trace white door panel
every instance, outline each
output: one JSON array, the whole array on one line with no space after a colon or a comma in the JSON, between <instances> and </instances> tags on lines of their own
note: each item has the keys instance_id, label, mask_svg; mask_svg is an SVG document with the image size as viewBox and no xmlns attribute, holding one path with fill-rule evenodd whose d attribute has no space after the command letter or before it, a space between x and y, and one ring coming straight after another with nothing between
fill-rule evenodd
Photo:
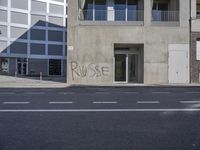
<instances>
[{"instance_id":1,"label":"white door panel","mask_svg":"<svg viewBox=\"0 0 200 150\"><path fill-rule=\"evenodd\" d=\"M187 49L179 50L178 50L173 49L169 50L169 71L168 69L169 75L169 83L188 83L189 81L189 64L188 51Z\"/></svg>"}]
</instances>

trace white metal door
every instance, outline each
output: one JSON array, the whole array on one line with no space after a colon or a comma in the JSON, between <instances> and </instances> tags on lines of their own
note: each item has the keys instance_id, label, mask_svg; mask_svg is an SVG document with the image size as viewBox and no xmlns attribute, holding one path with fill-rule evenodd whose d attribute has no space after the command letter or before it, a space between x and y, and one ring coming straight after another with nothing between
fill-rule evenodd
<instances>
[{"instance_id":1,"label":"white metal door","mask_svg":"<svg viewBox=\"0 0 200 150\"><path fill-rule=\"evenodd\" d=\"M169 83L188 83L189 81L189 67L188 69L189 64L188 51L187 49L179 50L171 49L173 50L169 50L169 71L168 69L169 75Z\"/></svg>"}]
</instances>

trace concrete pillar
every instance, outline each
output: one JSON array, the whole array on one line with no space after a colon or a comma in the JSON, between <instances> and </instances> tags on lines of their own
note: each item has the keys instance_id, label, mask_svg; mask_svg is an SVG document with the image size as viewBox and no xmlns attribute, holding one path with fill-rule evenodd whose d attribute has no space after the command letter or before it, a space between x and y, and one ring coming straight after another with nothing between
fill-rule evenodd
<instances>
[{"instance_id":1,"label":"concrete pillar","mask_svg":"<svg viewBox=\"0 0 200 150\"><path fill-rule=\"evenodd\" d=\"M192 19L196 19L196 6L197 0L191 0L191 17Z\"/></svg>"},{"instance_id":2,"label":"concrete pillar","mask_svg":"<svg viewBox=\"0 0 200 150\"><path fill-rule=\"evenodd\" d=\"M190 4L190 0L182 0L178 1L180 2L180 8L179 6L180 10L179 14L180 12L180 26L183 27L189 27L190 12L190 6L189 8Z\"/></svg>"},{"instance_id":3,"label":"concrete pillar","mask_svg":"<svg viewBox=\"0 0 200 150\"><path fill-rule=\"evenodd\" d=\"M152 15L152 10L153 0L144 0L144 26L150 26L151 25Z\"/></svg>"}]
</instances>

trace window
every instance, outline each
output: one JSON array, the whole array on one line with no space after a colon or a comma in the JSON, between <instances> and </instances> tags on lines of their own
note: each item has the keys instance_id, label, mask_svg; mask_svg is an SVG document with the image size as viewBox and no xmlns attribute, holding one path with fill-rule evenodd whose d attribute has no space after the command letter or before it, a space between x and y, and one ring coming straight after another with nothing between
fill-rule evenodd
<instances>
[{"instance_id":1,"label":"window","mask_svg":"<svg viewBox=\"0 0 200 150\"><path fill-rule=\"evenodd\" d=\"M31 54L36 55L45 55L45 45L43 44L35 44L31 43L30 48L30 50Z\"/></svg>"},{"instance_id":2,"label":"window","mask_svg":"<svg viewBox=\"0 0 200 150\"><path fill-rule=\"evenodd\" d=\"M61 75L61 60L50 59L49 62L49 75Z\"/></svg>"},{"instance_id":3,"label":"window","mask_svg":"<svg viewBox=\"0 0 200 150\"><path fill-rule=\"evenodd\" d=\"M50 4L50 13L55 14L59 14L63 15L64 13L64 7L59 5Z\"/></svg>"},{"instance_id":4,"label":"window","mask_svg":"<svg viewBox=\"0 0 200 150\"><path fill-rule=\"evenodd\" d=\"M94 20L98 21L103 20L107 20L107 7L106 0L88 0L85 5L83 12L84 19L87 20Z\"/></svg>"},{"instance_id":5,"label":"window","mask_svg":"<svg viewBox=\"0 0 200 150\"><path fill-rule=\"evenodd\" d=\"M48 31L48 40L50 41L63 42L63 32L55 31Z\"/></svg>"},{"instance_id":6,"label":"window","mask_svg":"<svg viewBox=\"0 0 200 150\"><path fill-rule=\"evenodd\" d=\"M106 0L95 0L95 20L107 20L107 11Z\"/></svg>"},{"instance_id":7,"label":"window","mask_svg":"<svg viewBox=\"0 0 200 150\"><path fill-rule=\"evenodd\" d=\"M7 22L7 11L3 10L0 10L0 22Z\"/></svg>"},{"instance_id":8,"label":"window","mask_svg":"<svg viewBox=\"0 0 200 150\"><path fill-rule=\"evenodd\" d=\"M13 12L11 12L11 22L13 23L24 24L28 24L28 15L23 13Z\"/></svg>"},{"instance_id":9,"label":"window","mask_svg":"<svg viewBox=\"0 0 200 150\"><path fill-rule=\"evenodd\" d=\"M4 26L0 25L0 37L8 38L7 37L7 26Z\"/></svg>"},{"instance_id":10,"label":"window","mask_svg":"<svg viewBox=\"0 0 200 150\"><path fill-rule=\"evenodd\" d=\"M142 21L143 19L143 11L138 9L140 8L139 7L138 0L115 0L115 20L120 21ZM141 9L143 9L143 6L141 6L140 5ZM140 4L142 5L142 3Z\"/></svg>"},{"instance_id":11,"label":"window","mask_svg":"<svg viewBox=\"0 0 200 150\"><path fill-rule=\"evenodd\" d=\"M63 27L63 18L59 17L57 17L49 16L49 21L48 26L51 27Z\"/></svg>"},{"instance_id":12,"label":"window","mask_svg":"<svg viewBox=\"0 0 200 150\"><path fill-rule=\"evenodd\" d=\"M27 39L27 29L23 28L15 27L11 27L11 38L22 39Z\"/></svg>"},{"instance_id":13,"label":"window","mask_svg":"<svg viewBox=\"0 0 200 150\"><path fill-rule=\"evenodd\" d=\"M115 0L115 20L120 21L126 20L126 0Z\"/></svg>"},{"instance_id":14,"label":"window","mask_svg":"<svg viewBox=\"0 0 200 150\"><path fill-rule=\"evenodd\" d=\"M7 41L0 41L0 53L7 53Z\"/></svg>"},{"instance_id":15,"label":"window","mask_svg":"<svg viewBox=\"0 0 200 150\"><path fill-rule=\"evenodd\" d=\"M61 56L63 55L63 46L61 45L57 45L49 44L48 47L48 55Z\"/></svg>"},{"instance_id":16,"label":"window","mask_svg":"<svg viewBox=\"0 0 200 150\"><path fill-rule=\"evenodd\" d=\"M37 1L34 1L32 0L31 5L31 11L33 12L37 12L46 13L47 9L46 11L46 3Z\"/></svg>"},{"instance_id":17,"label":"window","mask_svg":"<svg viewBox=\"0 0 200 150\"><path fill-rule=\"evenodd\" d=\"M41 15L31 15L31 25L38 26L45 26L46 24L46 17Z\"/></svg>"},{"instance_id":18,"label":"window","mask_svg":"<svg viewBox=\"0 0 200 150\"><path fill-rule=\"evenodd\" d=\"M15 43L12 43L10 47L10 51L11 53L20 54L27 54L27 43L17 42L13 42Z\"/></svg>"},{"instance_id":19,"label":"window","mask_svg":"<svg viewBox=\"0 0 200 150\"><path fill-rule=\"evenodd\" d=\"M82 13L83 13L85 21L86 20L93 20L93 11L94 7L93 4L93 0L88 0L85 5L85 7Z\"/></svg>"},{"instance_id":20,"label":"window","mask_svg":"<svg viewBox=\"0 0 200 150\"><path fill-rule=\"evenodd\" d=\"M43 40L44 42L45 38L45 30L31 29L31 40Z\"/></svg>"},{"instance_id":21,"label":"window","mask_svg":"<svg viewBox=\"0 0 200 150\"><path fill-rule=\"evenodd\" d=\"M7 7L8 5L8 0L0 0L0 6L2 6Z\"/></svg>"},{"instance_id":22,"label":"window","mask_svg":"<svg viewBox=\"0 0 200 150\"><path fill-rule=\"evenodd\" d=\"M200 17L200 1L197 1L196 9L196 13L198 20Z\"/></svg>"},{"instance_id":23,"label":"window","mask_svg":"<svg viewBox=\"0 0 200 150\"><path fill-rule=\"evenodd\" d=\"M11 7L14 8L23 9L28 10L28 0L11 0Z\"/></svg>"}]
</instances>

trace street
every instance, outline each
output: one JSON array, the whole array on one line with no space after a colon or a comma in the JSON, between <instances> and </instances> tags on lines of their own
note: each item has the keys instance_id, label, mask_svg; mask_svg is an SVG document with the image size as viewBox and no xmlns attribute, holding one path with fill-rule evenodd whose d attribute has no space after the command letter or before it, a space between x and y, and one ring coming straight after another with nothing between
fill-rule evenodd
<instances>
[{"instance_id":1,"label":"street","mask_svg":"<svg viewBox=\"0 0 200 150\"><path fill-rule=\"evenodd\" d=\"M200 150L200 87L169 87L79 87L57 88L40 89L34 88L0 88L0 150Z\"/></svg>"}]
</instances>

